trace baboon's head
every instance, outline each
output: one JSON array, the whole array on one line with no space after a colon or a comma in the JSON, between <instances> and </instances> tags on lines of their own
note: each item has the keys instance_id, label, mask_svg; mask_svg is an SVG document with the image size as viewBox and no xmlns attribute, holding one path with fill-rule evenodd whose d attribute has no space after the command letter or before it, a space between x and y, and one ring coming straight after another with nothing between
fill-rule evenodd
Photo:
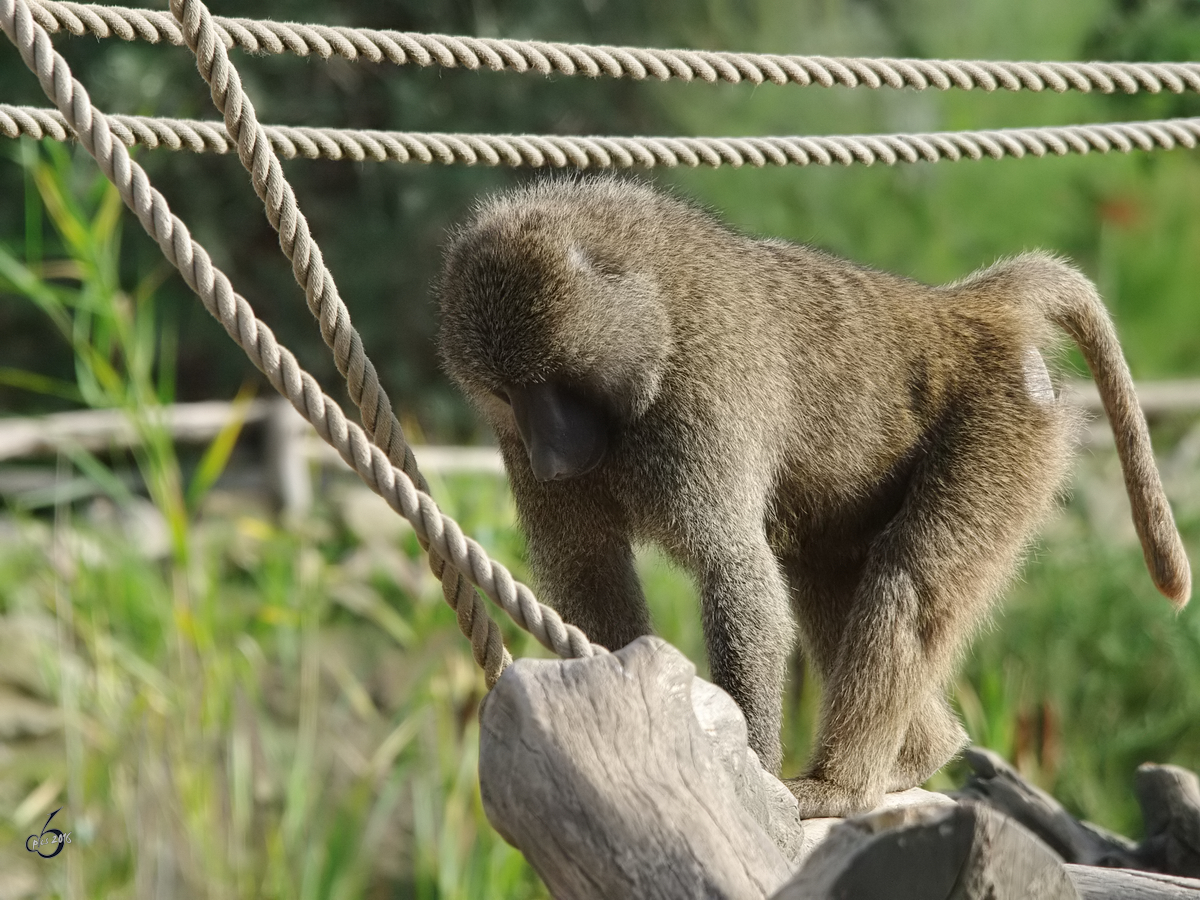
<instances>
[{"instance_id":1,"label":"baboon's head","mask_svg":"<svg viewBox=\"0 0 1200 900\"><path fill-rule=\"evenodd\" d=\"M534 473L541 481L568 478L586 473L601 463L614 431L645 413L656 399L671 346L670 323L646 260L646 244L655 239L636 210L623 209L604 187L610 182L547 181L486 201L452 239L439 285L441 307L440 354L447 370L499 432L516 430L529 454Z\"/></svg>"}]
</instances>

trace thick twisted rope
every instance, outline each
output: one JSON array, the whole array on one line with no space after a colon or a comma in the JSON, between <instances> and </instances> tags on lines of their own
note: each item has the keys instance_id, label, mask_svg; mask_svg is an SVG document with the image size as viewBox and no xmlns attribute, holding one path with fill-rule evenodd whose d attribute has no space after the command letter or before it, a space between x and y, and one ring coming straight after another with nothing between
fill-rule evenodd
<instances>
[{"instance_id":1,"label":"thick twisted rope","mask_svg":"<svg viewBox=\"0 0 1200 900\"><path fill-rule=\"evenodd\" d=\"M440 134L282 126L259 126L274 152L286 158L537 167L611 168L695 166L842 165L973 159L1117 152L1195 147L1200 141L1200 117L1070 126L905 134L725 138ZM234 147L220 122L116 115L108 117L115 137L126 144L224 154ZM74 137L57 110L0 105L0 135L68 140Z\"/></svg>"},{"instance_id":2,"label":"thick twisted rope","mask_svg":"<svg viewBox=\"0 0 1200 900\"><path fill-rule=\"evenodd\" d=\"M441 513L435 502L387 458L359 426L347 420L343 412L255 314L248 302L234 291L226 275L214 266L209 255L191 236L185 224L172 214L166 200L152 185L143 169L131 159L125 146L114 138L106 117L92 105L84 87L73 78L65 60L54 51L46 31L34 22L27 0L0 0L0 25L89 154L93 156L129 208L214 317L274 386L377 494L411 523L419 536L459 570L547 648L564 658L585 657L603 651L576 627L567 624L551 609L539 603L528 588L516 581L502 565L491 560L480 545L464 535L456 522Z\"/></svg>"},{"instance_id":3,"label":"thick twisted rope","mask_svg":"<svg viewBox=\"0 0 1200 900\"><path fill-rule=\"evenodd\" d=\"M832 57L653 49L478 38L219 17L213 17L216 36L227 48L237 47L253 53L310 55L415 65L599 77L691 80L880 88L951 89L1125 92L1200 92L1200 63L1020 62ZM183 33L171 15L159 11L46 0L32 0L32 14L46 30L183 45Z\"/></svg>"},{"instance_id":4,"label":"thick twisted rope","mask_svg":"<svg viewBox=\"0 0 1200 900\"><path fill-rule=\"evenodd\" d=\"M201 75L209 85L214 102L224 117L226 131L237 147L239 159L250 174L255 192L264 203L268 219L279 235L281 248L291 264L296 281L304 290L310 311L317 318L323 339L333 352L337 368L346 381L349 395L361 413L364 429L395 466L401 468L421 491L429 490L381 383L340 295L279 162L217 34L209 11L202 3L187 0L171 3L172 12L180 23L188 46L195 54ZM454 566L448 566L437 551L425 545L431 570L440 580L445 600L455 611L461 632L471 639L474 658L484 670L489 688L511 661L496 625L487 615L479 597Z\"/></svg>"}]
</instances>

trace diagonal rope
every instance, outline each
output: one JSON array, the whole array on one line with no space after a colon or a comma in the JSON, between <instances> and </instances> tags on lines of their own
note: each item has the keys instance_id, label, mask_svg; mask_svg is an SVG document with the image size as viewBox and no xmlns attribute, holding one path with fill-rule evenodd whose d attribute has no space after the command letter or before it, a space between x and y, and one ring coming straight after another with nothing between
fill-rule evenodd
<instances>
[{"instance_id":1,"label":"diagonal rope","mask_svg":"<svg viewBox=\"0 0 1200 900\"><path fill-rule=\"evenodd\" d=\"M908 162L1080 154L1197 147L1200 142L1200 117L1070 126L899 134L724 138L694 137L635 137L421 133L284 126L260 126L266 140L278 155L288 158L505 166L599 168L721 166L894 164ZM235 147L221 122L115 115L108 118L115 137L125 144L225 154ZM0 136L73 139L61 114L54 110L0 104Z\"/></svg>"},{"instance_id":2,"label":"diagonal rope","mask_svg":"<svg viewBox=\"0 0 1200 900\"><path fill-rule=\"evenodd\" d=\"M482 546L464 535L455 521L443 514L429 495L418 489L406 473L392 465L382 450L372 443L363 429L347 419L338 405L277 341L267 325L257 318L248 302L234 291L226 275L213 265L209 254L192 238L185 224L172 214L164 197L151 184L144 170L131 159L125 146L114 138L106 117L92 105L85 88L73 78L65 60L55 52L46 31L34 22L27 0L0 0L0 25L80 141L163 252L214 317L274 386L378 495L412 524L418 535L547 648L564 658L591 656L604 649L590 643L579 629L565 623L555 611L539 603L527 587L514 580L506 568L490 559Z\"/></svg>"},{"instance_id":3,"label":"diagonal rope","mask_svg":"<svg viewBox=\"0 0 1200 900\"><path fill-rule=\"evenodd\" d=\"M304 289L309 309L318 320L322 337L333 352L338 371L346 381L349 395L361 413L364 429L395 465L403 470L421 491L429 491L387 395L327 267L280 164L217 34L208 9L200 2L172 0L171 10L181 24L187 44L196 56L199 71L209 85L215 105L224 117L225 129L237 147L239 158L250 175L254 190L265 205L268 220L279 235L281 248L291 264L296 282ZM431 570L439 578L446 601L455 611L461 632L471 639L473 653L490 687L511 661L495 623L489 618L480 598L456 569L446 565L443 556L425 545Z\"/></svg>"},{"instance_id":4,"label":"diagonal rope","mask_svg":"<svg viewBox=\"0 0 1200 900\"><path fill-rule=\"evenodd\" d=\"M881 88L1069 91L1112 93L1200 92L1200 63L1025 62L834 57L658 49L480 38L220 17L213 17L216 38L227 48L237 47L250 53L311 55L412 65L601 77L740 83L738 82ZM49 0L32 0L32 15L47 31L183 45L183 33L171 15L160 11Z\"/></svg>"}]
</instances>

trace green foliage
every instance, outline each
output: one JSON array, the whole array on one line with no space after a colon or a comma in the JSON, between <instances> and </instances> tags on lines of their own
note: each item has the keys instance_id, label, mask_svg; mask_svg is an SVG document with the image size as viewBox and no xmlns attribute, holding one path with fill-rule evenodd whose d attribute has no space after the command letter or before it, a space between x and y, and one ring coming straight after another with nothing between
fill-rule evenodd
<instances>
[{"instance_id":1,"label":"green foliage","mask_svg":"<svg viewBox=\"0 0 1200 900\"><path fill-rule=\"evenodd\" d=\"M427 287L437 268L445 233L478 195L510 183L522 175L503 168L296 161L284 164L329 266L393 398L443 440L477 432L474 418L440 373L433 347L435 316ZM237 51L232 55L262 121L396 130L586 133L642 132L657 118L636 84L610 79L568 79L470 71L255 56ZM158 188L280 339L326 384L338 377L257 198L237 157L153 152L140 157ZM242 0L209 4L214 14L445 33L668 45L692 9L656 8L635 0L520 0L503 4L352 0L331 4L315 0ZM189 52L178 48L61 35L55 41L98 106L108 112L220 119ZM228 397L248 378L266 387L179 279L172 277L160 291L160 302L189 338L179 347L177 390L184 401ZM29 353L29 339L48 334L38 318L0 308L0 361L66 381L73 360L51 344L48 354ZM0 195L15 202L0 204L0 245L21 249L27 227L20 204L21 170L0 160ZM5 84L5 102L48 105L35 79L12 50L0 54L0 83ZM123 265L133 279L161 265L161 252L130 216ZM0 408L27 410L61 409L46 398L33 399L0 383Z\"/></svg>"},{"instance_id":2,"label":"green foliage","mask_svg":"<svg viewBox=\"0 0 1200 900\"><path fill-rule=\"evenodd\" d=\"M953 280L1005 256L1040 247L1066 254L1096 280L1116 321L1136 378L1151 378L1200 373L1200 305L1195 298L1200 269L1200 161L1193 152L1164 152L907 164L890 167L821 167L674 171L664 176L748 232L811 242L858 261L935 283ZM1197 39L1200 10L1185 4L1047 4L1036 0L962 5L933 0L904 5L884 0L877 3L759 3L757 16L722 34L724 45L779 52L997 59L1195 58L1200 42L1184 55L1164 56ZM768 135L957 130L1069 124L1196 114L1196 95L1102 95L822 89L669 84L647 85L678 134ZM1169 35L1149 30L1150 9L1169 13L1180 29ZM1163 47L1132 37L1157 34Z\"/></svg>"},{"instance_id":3,"label":"green foliage","mask_svg":"<svg viewBox=\"0 0 1200 900\"><path fill-rule=\"evenodd\" d=\"M1025 775L1049 790L1072 810L1127 835L1140 832L1140 818L1131 788L1132 771L1143 762L1173 763L1200 770L1200 609L1194 603L1177 615L1151 585L1137 544L1120 544L1075 522L1078 527L1046 541L994 624L975 650L956 691L973 738L1013 759ZM1194 519L1185 531L1192 560L1200 543L1200 529Z\"/></svg>"},{"instance_id":4,"label":"green foliage","mask_svg":"<svg viewBox=\"0 0 1200 900\"><path fill-rule=\"evenodd\" d=\"M175 335L159 314L155 292L168 268L165 261L128 292L122 289L119 270L122 203L115 188L89 164L80 168L63 146L47 141L42 157L33 141L20 142L21 161L27 173L25 261L0 244L0 297L21 297L42 314L74 358L74 386L27 370L8 369L8 384L55 396L70 396L96 409L117 409L125 414L136 437L133 458L156 506L167 516L175 558L185 563L189 548L188 518L224 469L244 422L240 416L231 421L208 448L186 487L162 408L174 400ZM128 501L128 490L120 479L83 447L71 446L64 449L74 464L115 500ZM40 230L44 212L48 215L63 258L44 259Z\"/></svg>"},{"instance_id":5,"label":"green foliage","mask_svg":"<svg viewBox=\"0 0 1200 900\"><path fill-rule=\"evenodd\" d=\"M172 896L339 898L363 896L388 873L401 896L444 898L544 896L519 854L504 844L483 819L476 778L480 678L435 584L398 605L411 637L404 649L395 706L388 708L362 682L362 659L389 654L386 637L335 600L347 589L344 562L332 548L345 539L326 527L327 541L278 529L258 514L244 508L240 514L207 513L192 528L195 551L187 571L151 559L119 529L62 514L53 530L26 520L19 540L0 552L0 621L57 621L66 641L45 644L39 661L64 712L65 744L31 747L5 762L0 780L26 796L47 782L67 785L64 813L75 836L67 852L87 897L133 895L135 884L164 883ZM0 837L6 846L19 846L32 822L3 820ZM45 867L47 896L65 894L68 869ZM46 547L64 543L59 572L46 567ZM353 589L375 595L368 583Z\"/></svg>"},{"instance_id":6,"label":"green foliage","mask_svg":"<svg viewBox=\"0 0 1200 900\"><path fill-rule=\"evenodd\" d=\"M7 764L0 781L23 785L22 797L49 781L64 784L76 840L68 850L90 896L120 895L138 879L183 865L177 896L196 892L200 881L227 896L357 897L391 881L402 897L544 896L525 863L484 822L476 781L480 676L435 583L426 575L414 590L386 572L422 564L407 528L381 537L347 526L337 500L301 534L280 530L242 501L204 509L192 530L194 551L186 574L167 561L154 563L118 529L64 513L53 531L33 520L0 555L0 611L7 617L56 617L68 641L40 658L51 690L65 710L67 742ZM1200 769L1200 712L1193 688L1200 676L1200 619L1194 606L1177 617L1153 591L1136 548L1113 545L1072 508L1049 534L991 630L978 641L954 692L974 741L999 750L1080 815L1128 834L1139 829L1130 776L1138 763L1154 759ZM448 511L519 575L521 543L503 478L457 476L438 488ZM652 553L640 559L658 629L704 667L694 590L688 580ZM801 766L814 722L817 686L811 682L789 703L788 770ZM394 660L386 698L371 668L378 658ZM25 822L0 824L0 841L19 841ZM507 638L517 656L536 649L509 627ZM378 871L388 852L405 861L400 875ZM52 570L46 550L55 536L65 555ZM950 787L962 773L940 775L934 786Z\"/></svg>"}]
</instances>

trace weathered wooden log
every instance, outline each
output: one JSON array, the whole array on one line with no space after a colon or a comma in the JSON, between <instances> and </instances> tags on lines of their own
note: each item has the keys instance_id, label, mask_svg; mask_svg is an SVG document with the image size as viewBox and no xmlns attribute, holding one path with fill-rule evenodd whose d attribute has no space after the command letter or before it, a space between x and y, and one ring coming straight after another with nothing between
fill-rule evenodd
<instances>
[{"instance_id":1,"label":"weathered wooden log","mask_svg":"<svg viewBox=\"0 0 1200 900\"><path fill-rule=\"evenodd\" d=\"M763 769L757 755L748 745L748 733L745 718L737 704L726 692L709 682L694 676L694 667L691 688L691 704L696 720L710 741L718 762L732 780L734 791L740 804L763 829L776 845L793 870L798 865L808 841L807 828L800 823L796 799L782 782ZM675 648L664 645L677 654Z\"/></svg>"},{"instance_id":2,"label":"weathered wooden log","mask_svg":"<svg viewBox=\"0 0 1200 900\"><path fill-rule=\"evenodd\" d=\"M1080 900L1060 858L1022 825L984 805L966 802L952 805L928 805L883 811L845 821L833 828L796 875L772 900L835 900L839 898L873 900Z\"/></svg>"},{"instance_id":3,"label":"weathered wooden log","mask_svg":"<svg viewBox=\"0 0 1200 900\"><path fill-rule=\"evenodd\" d=\"M524 853L556 898L716 898L946 900L1003 900L1029 897L1047 900L1200 900L1200 880L1119 869L1068 864L1031 830L984 802L958 802L914 790L887 798L895 808L847 821L798 820L796 803L782 783L764 771L747 744L744 718L728 694L694 676L694 667L673 648L656 638L642 638L614 654L570 661L518 660L502 677L481 708L480 782L485 811L498 832ZM1113 847L1136 856L1138 849L1073 820L1049 796L1024 783L999 757L971 750L974 795L1018 811L1072 856L1115 861ZM1155 766L1138 776L1143 805L1161 811L1147 819L1156 854L1184 868L1193 864L1198 793L1195 777L1183 770Z\"/></svg>"},{"instance_id":4,"label":"weathered wooden log","mask_svg":"<svg viewBox=\"0 0 1200 900\"><path fill-rule=\"evenodd\" d=\"M1138 769L1135 779L1135 788L1143 816L1146 836L1139 848L1139 855L1146 866L1174 875L1200 878L1200 780L1195 773L1176 766L1145 764Z\"/></svg>"},{"instance_id":5,"label":"weathered wooden log","mask_svg":"<svg viewBox=\"0 0 1200 900\"><path fill-rule=\"evenodd\" d=\"M839 897L867 900L1010 900L1074 898L1081 900L1200 900L1200 880L1144 871L1066 864L1042 840L1011 818L979 801L963 800L959 806L929 805L878 812L836 824L796 875L772 900L832 900Z\"/></svg>"},{"instance_id":6,"label":"weathered wooden log","mask_svg":"<svg viewBox=\"0 0 1200 900\"><path fill-rule=\"evenodd\" d=\"M1135 778L1135 787L1147 834L1140 844L1086 822L1077 821L1052 797L1026 781L998 755L980 748L970 748L965 755L974 773L957 796L978 800L1018 820L1055 850L1066 862L1086 866L1098 866L1148 870L1194 879L1200 877L1200 781L1195 774L1179 767L1147 764L1140 767Z\"/></svg>"},{"instance_id":7,"label":"weathered wooden log","mask_svg":"<svg viewBox=\"0 0 1200 900\"><path fill-rule=\"evenodd\" d=\"M658 638L645 637L610 655L567 661L518 660L503 675L481 707L480 783L485 812L498 833L522 851L556 898L767 898L788 878L803 836L794 800L781 783L763 771L747 745L744 719L730 697L696 678L693 664Z\"/></svg>"},{"instance_id":8,"label":"weathered wooden log","mask_svg":"<svg viewBox=\"0 0 1200 900\"><path fill-rule=\"evenodd\" d=\"M928 791L920 788L914 788L903 791L886 794L882 802L873 813L896 812L914 807L949 806L955 805L956 801L947 795ZM826 838L832 829L847 820L838 816L837 818L816 818L803 820L804 832L803 837L804 841L800 856L802 864Z\"/></svg>"},{"instance_id":9,"label":"weathered wooden log","mask_svg":"<svg viewBox=\"0 0 1200 900\"><path fill-rule=\"evenodd\" d=\"M998 754L982 748L972 747L965 751L964 756L973 772L956 796L979 801L1018 821L1041 839L1066 862L1092 866L1144 868L1135 843L1128 839L1075 819L1053 797L1025 780Z\"/></svg>"},{"instance_id":10,"label":"weathered wooden log","mask_svg":"<svg viewBox=\"0 0 1200 900\"><path fill-rule=\"evenodd\" d=\"M1200 900L1200 880L1150 872L1066 864L1066 869L1082 900Z\"/></svg>"}]
</instances>

